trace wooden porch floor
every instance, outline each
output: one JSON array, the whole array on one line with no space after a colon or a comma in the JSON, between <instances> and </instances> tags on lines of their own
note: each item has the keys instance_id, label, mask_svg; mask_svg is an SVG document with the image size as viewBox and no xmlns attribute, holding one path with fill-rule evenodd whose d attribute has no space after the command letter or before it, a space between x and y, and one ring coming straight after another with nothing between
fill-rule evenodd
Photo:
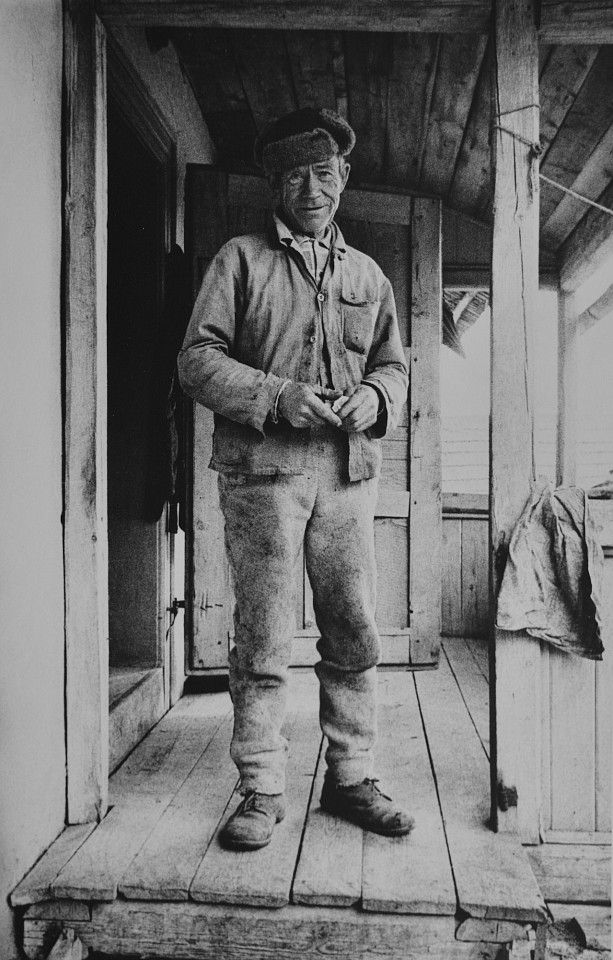
<instances>
[{"instance_id":1,"label":"wooden porch floor","mask_svg":"<svg viewBox=\"0 0 613 960\"><path fill-rule=\"evenodd\" d=\"M387 839L370 834L321 812L318 802L324 769L317 715L317 685L311 673L295 673L287 729L290 745L288 780L289 813L265 850L240 854L223 851L217 840L219 826L236 803L236 772L228 756L231 728L231 704L227 693L185 696L116 771L110 783L111 808L101 824L69 827L12 895L13 906L25 907L24 944L28 957L42 958L62 924L73 927L87 946L106 955L199 958L321 957L322 952L351 960L362 958L497 957L501 941L527 937L526 925L543 923L547 911L524 850L514 838L494 834L485 826L489 810L488 707L485 649L480 643L455 640L445 641L438 672L383 671L380 675L380 738L377 754L381 785L410 809L418 824L410 838Z\"/></svg>"}]
</instances>

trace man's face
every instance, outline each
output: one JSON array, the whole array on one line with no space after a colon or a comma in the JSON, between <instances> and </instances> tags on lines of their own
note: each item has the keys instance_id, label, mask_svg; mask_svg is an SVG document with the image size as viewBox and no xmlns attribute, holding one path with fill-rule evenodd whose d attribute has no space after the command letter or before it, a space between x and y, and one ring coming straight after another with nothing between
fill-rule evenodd
<instances>
[{"instance_id":1,"label":"man's face","mask_svg":"<svg viewBox=\"0 0 613 960\"><path fill-rule=\"evenodd\" d=\"M344 159L338 155L317 163L300 166L279 174L274 185L274 191L289 224L293 227L308 235L319 237L324 234L338 207L341 194L347 182L350 166Z\"/></svg>"}]
</instances>

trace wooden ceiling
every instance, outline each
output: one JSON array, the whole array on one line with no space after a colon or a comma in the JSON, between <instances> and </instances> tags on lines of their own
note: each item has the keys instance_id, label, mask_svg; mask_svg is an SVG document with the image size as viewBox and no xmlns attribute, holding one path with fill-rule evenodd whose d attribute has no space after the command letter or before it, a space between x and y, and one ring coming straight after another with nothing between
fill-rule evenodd
<instances>
[{"instance_id":1,"label":"wooden ceiling","mask_svg":"<svg viewBox=\"0 0 613 960\"><path fill-rule=\"evenodd\" d=\"M332 108L345 115L357 133L357 145L352 154L350 186L399 192L417 190L441 197L446 205L486 223L491 222L490 157L490 43L485 35L465 33L338 32L326 31L182 27L164 28L164 38L172 38L218 151L219 162L233 172L258 173L252 158L254 136L270 118L310 104ZM594 200L607 200L613 179L613 45L540 46L541 174ZM590 208L544 182L541 186L541 235L544 248L557 251Z\"/></svg>"}]
</instances>

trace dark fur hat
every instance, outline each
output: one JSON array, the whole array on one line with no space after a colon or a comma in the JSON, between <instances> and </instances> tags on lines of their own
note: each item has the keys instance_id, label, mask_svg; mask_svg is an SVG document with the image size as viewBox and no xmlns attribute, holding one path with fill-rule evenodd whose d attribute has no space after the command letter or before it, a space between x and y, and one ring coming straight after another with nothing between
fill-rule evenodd
<instances>
[{"instance_id":1,"label":"dark fur hat","mask_svg":"<svg viewBox=\"0 0 613 960\"><path fill-rule=\"evenodd\" d=\"M355 134L349 124L338 114L331 110L308 107L283 116L269 124L256 139L254 149L255 160L264 170L266 174L288 170L297 166L323 161L336 154L347 156L355 145Z\"/></svg>"}]
</instances>

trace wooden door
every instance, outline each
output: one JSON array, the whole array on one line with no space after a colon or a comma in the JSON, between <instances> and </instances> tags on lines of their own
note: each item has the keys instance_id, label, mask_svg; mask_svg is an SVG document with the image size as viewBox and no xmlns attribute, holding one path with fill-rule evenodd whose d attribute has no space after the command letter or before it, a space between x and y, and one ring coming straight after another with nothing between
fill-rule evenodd
<instances>
[{"instance_id":1,"label":"wooden door","mask_svg":"<svg viewBox=\"0 0 613 960\"><path fill-rule=\"evenodd\" d=\"M393 436L383 441L384 458L375 523L375 537L378 573L377 594L377 620L382 640L383 664L408 666L435 664L438 656L441 600L441 503L439 373L441 290L440 249L440 204L436 201L346 190L337 219L348 243L374 257L391 281L396 297L401 335L412 370L410 401ZM224 550L223 521L218 503L216 474L207 468L212 442L213 414L195 404L193 422L193 467L187 589L188 631L187 668L190 673L225 669L233 632L231 583ZM256 178L232 176L206 166L188 167L187 192L187 238L196 297L205 267L227 238L264 228L270 217L270 200L266 183ZM317 631L309 581L302 558L296 573L296 624L293 660L296 665L315 663Z\"/></svg>"}]
</instances>

